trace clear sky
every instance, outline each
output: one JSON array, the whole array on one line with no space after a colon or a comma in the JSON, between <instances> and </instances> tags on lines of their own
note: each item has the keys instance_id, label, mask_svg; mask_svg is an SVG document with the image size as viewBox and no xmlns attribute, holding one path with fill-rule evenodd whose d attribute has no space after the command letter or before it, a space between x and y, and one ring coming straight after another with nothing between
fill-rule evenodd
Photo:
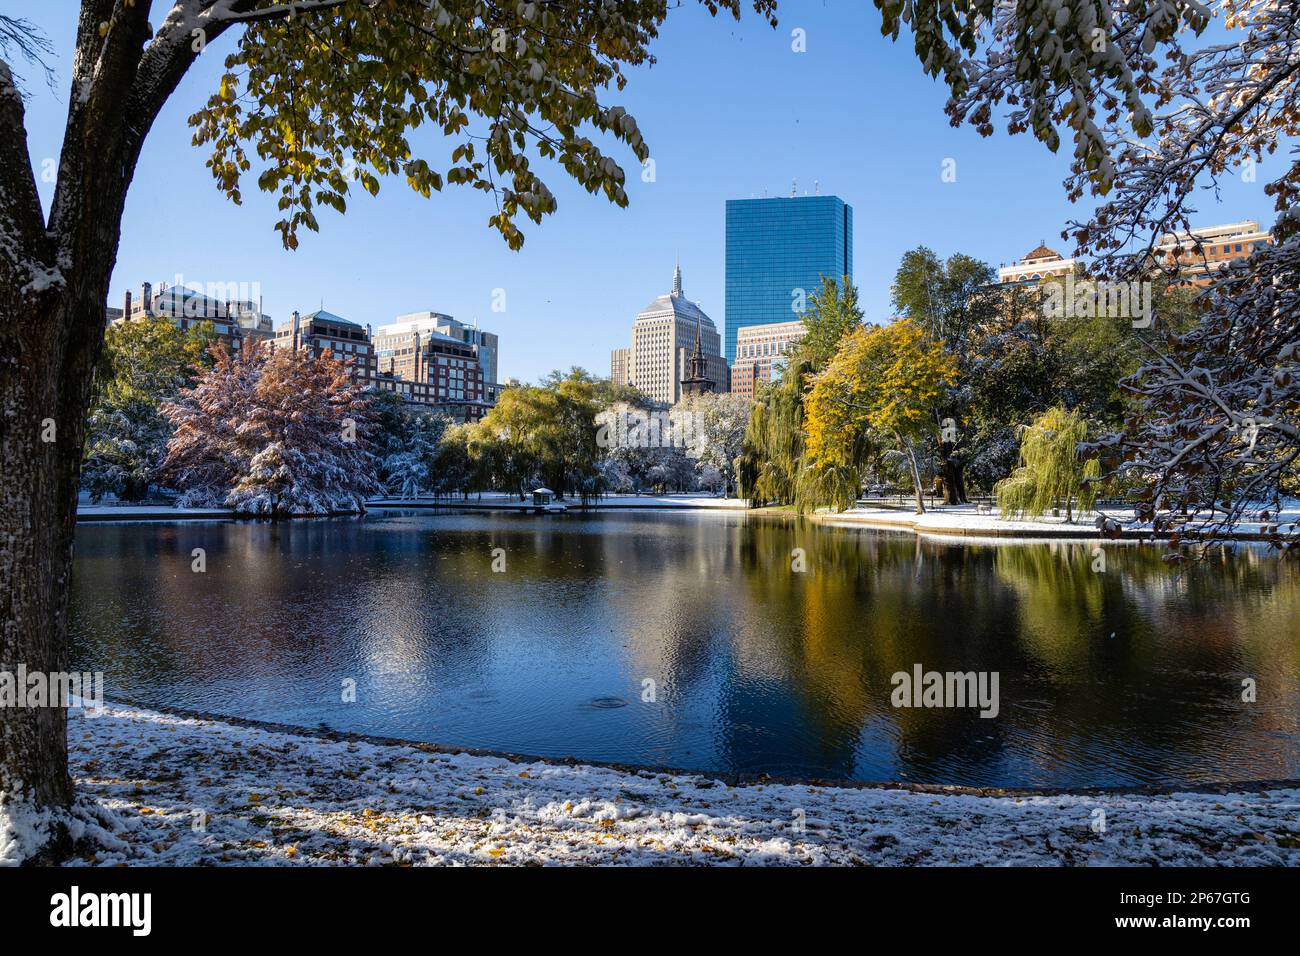
<instances>
[{"instance_id":1,"label":"clear sky","mask_svg":"<svg viewBox=\"0 0 1300 956\"><path fill-rule=\"evenodd\" d=\"M996 265L1021 257L1041 240L1069 255L1059 234L1064 222L1088 212L1067 202L1060 184L1068 166L1069 142L1054 156L1029 136L981 138L969 128L953 129L944 114L945 87L923 76L905 35L896 45L879 35L879 15L869 0L786 0L775 32L751 12L738 26L687 1L669 16L655 49L657 65L634 72L627 90L605 97L635 114L656 162L656 182L642 183L639 164L626 149L613 154L628 173L629 209L620 209L574 185L559 168L546 177L560 208L540 226L523 221L527 242L515 253L485 223L494 210L486 194L450 185L426 201L397 178L385 180L376 199L354 188L346 216L320 209L321 234L303 233L296 253L283 250L273 224L279 217L272 198L256 189L256 167L243 182L244 204L236 207L218 192L204 164L207 151L192 146L186 120L213 91L232 37L214 43L182 83L151 131L128 199L109 305L144 281L257 282L276 325L296 310L326 309L363 324L381 325L400 313L430 309L478 323L501 336L500 375L532 381L552 369L580 365L607 376L610 348L627 345L635 313L670 288L674 258L680 256L686 292L722 327L724 294L724 202L729 198L788 195L791 188L839 195L854 207L854 272L868 319L887 318L891 277L903 252L924 243L944 255L960 250ZM51 93L27 64L14 64L26 80L29 144L36 167L60 151L77 6L74 0L6 0L5 10L41 24L56 47L57 93ZM1198 221L1207 224L1252 218L1272 224L1272 202L1261 190L1286 157L1261 163L1255 184L1232 180L1220 195L1204 194ZM445 161L453 144L425 140L432 157ZM793 52L790 32L805 30L807 52ZM949 158L956 161L956 182L942 182L942 165ZM492 312L494 289L505 289L505 312ZM160 22L166 0L155 0L153 21ZM53 186L40 184L47 207Z\"/></svg>"}]
</instances>

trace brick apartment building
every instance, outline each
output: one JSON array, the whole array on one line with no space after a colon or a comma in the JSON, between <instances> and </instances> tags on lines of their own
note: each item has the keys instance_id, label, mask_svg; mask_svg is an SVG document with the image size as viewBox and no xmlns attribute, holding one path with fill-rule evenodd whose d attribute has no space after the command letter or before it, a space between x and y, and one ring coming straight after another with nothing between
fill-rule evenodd
<instances>
[{"instance_id":1,"label":"brick apartment building","mask_svg":"<svg viewBox=\"0 0 1300 956\"><path fill-rule=\"evenodd\" d=\"M239 349L244 342L260 344L271 340L274 336L272 319L261 312L261 303L250 298L237 298L238 291L248 291L232 284L218 284L236 294L229 297L211 295L181 284L170 286L161 282L155 292L150 282L144 282L137 297L128 289L124 294L122 308L106 308L106 322L110 324L154 318L166 318L184 332L204 322L211 322L215 333L233 349Z\"/></svg>"},{"instance_id":2,"label":"brick apartment building","mask_svg":"<svg viewBox=\"0 0 1300 956\"><path fill-rule=\"evenodd\" d=\"M295 310L290 320L280 325L273 341L275 348L292 348L308 351L316 357L328 349L335 358L343 361L350 366L353 379L364 388L374 388L377 378L377 364L368 329L358 324L322 309L304 316Z\"/></svg>"}]
</instances>

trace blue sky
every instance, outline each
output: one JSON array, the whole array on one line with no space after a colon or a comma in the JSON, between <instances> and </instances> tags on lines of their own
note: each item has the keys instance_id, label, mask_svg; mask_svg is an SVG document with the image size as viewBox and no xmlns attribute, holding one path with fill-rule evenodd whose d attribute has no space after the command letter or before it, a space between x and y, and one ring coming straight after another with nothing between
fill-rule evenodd
<instances>
[{"instance_id":1,"label":"blue sky","mask_svg":"<svg viewBox=\"0 0 1300 956\"><path fill-rule=\"evenodd\" d=\"M493 205L484 194L453 186L425 201L398 179L385 180L376 199L354 191L346 216L320 209L321 234L302 234L297 252L283 251L273 224L279 217L271 198L255 189L256 170L244 179L242 207L222 198L205 167L206 151L192 146L186 120L214 90L231 37L213 44L182 83L151 131L128 198L109 304L144 281L259 282L266 310L279 324L295 309L325 308L364 324L380 325L399 313L430 309L474 321L501 336L500 374L531 382L553 368L581 365L607 376L610 349L628 344L633 317L650 299L669 290L675 255L680 255L686 294L723 325L725 199L789 194L793 178L800 189L838 195L854 206L854 273L869 320L889 316L889 285L902 252L924 243L943 255L961 250L997 265L1022 256L1041 240L1068 255L1061 224L1088 211L1067 202L1060 184L1068 166L1068 144L1055 156L1029 136L981 138L969 128L951 129L943 112L945 88L923 76L905 36L896 45L879 35L879 15L868 0L787 0L775 32L751 13L739 24L709 15L688 0L670 15L654 50L659 63L633 73L627 90L606 96L635 114L656 163L656 182L643 183L636 158L623 149L612 154L628 172L629 209L620 209L572 184L559 169L547 177L560 208L540 226L525 221L526 246L516 254L485 226ZM29 145L35 164L57 156L63 134L76 0L16 0L5 7L42 25L57 48L58 91L51 94L28 65L15 64L27 80ZM1255 184L1232 180L1218 198L1205 193L1197 220L1206 224L1252 218L1272 224L1272 202L1261 190L1282 158L1261 163ZM807 52L792 52L791 30L805 30ZM444 162L452 145L432 142L429 159ZM956 182L941 181L942 163L956 160ZM492 312L494 289L505 289L505 312ZM156 0L153 18L157 24L166 3ZM53 186L40 184L47 207Z\"/></svg>"}]
</instances>

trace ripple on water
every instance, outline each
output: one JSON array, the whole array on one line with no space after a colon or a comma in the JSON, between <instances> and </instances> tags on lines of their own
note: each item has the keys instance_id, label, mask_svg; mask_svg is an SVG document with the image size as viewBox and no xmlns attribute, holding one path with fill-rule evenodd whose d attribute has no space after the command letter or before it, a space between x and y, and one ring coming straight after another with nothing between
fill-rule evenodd
<instances>
[{"instance_id":1,"label":"ripple on water","mask_svg":"<svg viewBox=\"0 0 1300 956\"><path fill-rule=\"evenodd\" d=\"M1170 570L1157 548L1114 547L1104 574L1090 574L1092 542L976 546L729 514L608 514L572 518L451 514L273 523L93 524L77 528L69 623L77 669L105 672L105 695L155 705L511 752L723 771L991 786L1171 785L1201 780L1277 778L1300 775L1300 567L1248 549L1226 561ZM969 708L896 708L891 674L925 670L1000 673L999 716L984 720ZM207 548L207 573L190 571L194 547ZM791 574L790 554L805 549L808 573ZM1244 677L1258 679L1257 701L1241 701ZM507 552L506 573L492 571L493 548Z\"/></svg>"}]
</instances>

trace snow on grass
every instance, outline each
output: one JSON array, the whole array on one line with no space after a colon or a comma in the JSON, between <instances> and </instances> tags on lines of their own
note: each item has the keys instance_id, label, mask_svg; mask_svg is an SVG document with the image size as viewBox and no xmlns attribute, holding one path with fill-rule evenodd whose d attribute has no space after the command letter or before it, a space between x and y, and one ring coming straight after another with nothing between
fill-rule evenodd
<instances>
[{"instance_id":1,"label":"snow on grass","mask_svg":"<svg viewBox=\"0 0 1300 956\"><path fill-rule=\"evenodd\" d=\"M0 792L0 866L17 866L40 852L61 828L74 842L97 845L121 851L130 849L116 834L119 827L112 812L93 798L77 793L70 811L57 813L33 806L22 793Z\"/></svg>"},{"instance_id":2,"label":"snow on grass","mask_svg":"<svg viewBox=\"0 0 1300 956\"><path fill-rule=\"evenodd\" d=\"M708 493L687 493L656 495L609 494L590 499L584 504L579 496L571 496L560 502L571 508L671 508L687 508L744 510L748 507L746 499L720 498ZM531 496L522 502L517 495L498 492L473 493L468 499L457 496L437 498L429 496L420 497L378 496L367 500L371 508L399 508L405 505L429 506L440 505L472 507L517 509L532 506Z\"/></svg>"},{"instance_id":3,"label":"snow on grass","mask_svg":"<svg viewBox=\"0 0 1300 956\"><path fill-rule=\"evenodd\" d=\"M1023 535L1037 537L1049 536L1103 538L1096 525L1099 512L1073 513L1074 522L1069 524L1063 509L1059 516L1047 515L1005 520L994 511L981 514L975 505L953 506L929 506L925 514L917 515L909 507L891 508L859 506L840 513L820 510L817 515L828 523L845 525L858 523L905 528L932 534L951 532L973 537L983 533L991 537ZM1250 535L1259 534L1264 524L1274 524L1300 520L1300 505L1292 504L1278 513L1272 513L1269 506L1261 504L1255 511L1270 510L1270 521L1248 520L1237 525L1234 531ZM1151 524L1133 521L1131 510L1102 509L1106 515L1116 520L1127 535L1133 537L1150 535Z\"/></svg>"},{"instance_id":4,"label":"snow on grass","mask_svg":"<svg viewBox=\"0 0 1300 956\"><path fill-rule=\"evenodd\" d=\"M735 787L702 777L436 753L407 746L327 739L110 705L100 718L70 713L70 754L79 792L117 819L113 835L89 826L76 864L370 864L885 864L890 865L1223 864L1300 865L1300 790L1280 789L1261 793L1010 797L776 784ZM1093 832L1098 807L1106 813L1106 832Z\"/></svg>"},{"instance_id":5,"label":"snow on grass","mask_svg":"<svg viewBox=\"0 0 1300 956\"><path fill-rule=\"evenodd\" d=\"M233 510L227 508L177 507L166 505L114 505L79 505L77 511L79 517L113 516L129 519L134 517L160 515L179 518L190 517L228 517L234 514Z\"/></svg>"},{"instance_id":6,"label":"snow on grass","mask_svg":"<svg viewBox=\"0 0 1300 956\"><path fill-rule=\"evenodd\" d=\"M0 865L9 866L18 864L44 843L50 834L54 816L33 807L21 793L0 792Z\"/></svg>"}]
</instances>

